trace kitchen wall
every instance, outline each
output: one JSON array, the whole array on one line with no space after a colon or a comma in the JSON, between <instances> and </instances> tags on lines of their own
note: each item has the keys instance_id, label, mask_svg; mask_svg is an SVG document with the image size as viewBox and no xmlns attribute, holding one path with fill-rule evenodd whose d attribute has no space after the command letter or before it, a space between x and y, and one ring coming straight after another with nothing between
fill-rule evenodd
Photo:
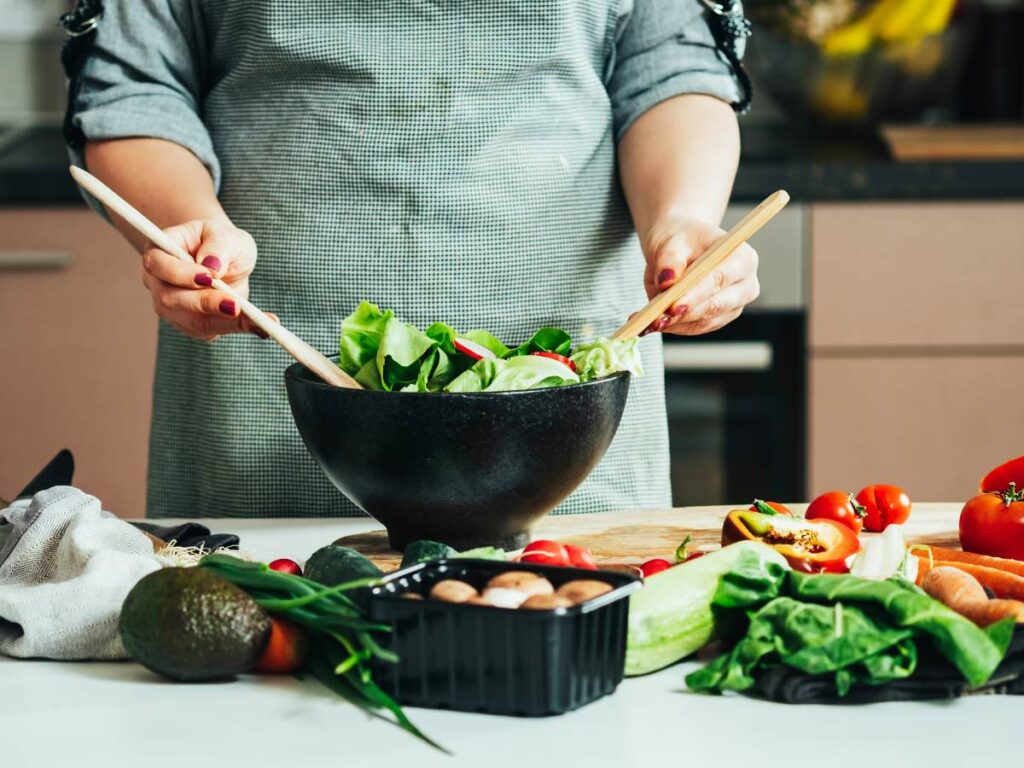
<instances>
[{"instance_id":1,"label":"kitchen wall","mask_svg":"<svg viewBox=\"0 0 1024 768\"><path fill-rule=\"evenodd\" d=\"M62 116L64 99L64 79L59 59L60 46L64 37L57 25L58 16L69 6L68 0L0 0L0 79L0 125L21 124L29 122L58 122Z\"/></svg>"}]
</instances>

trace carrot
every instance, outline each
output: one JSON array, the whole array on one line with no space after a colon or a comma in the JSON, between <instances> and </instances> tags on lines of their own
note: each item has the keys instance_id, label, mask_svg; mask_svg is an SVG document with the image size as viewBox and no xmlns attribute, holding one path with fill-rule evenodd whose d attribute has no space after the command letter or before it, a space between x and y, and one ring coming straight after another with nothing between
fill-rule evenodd
<instances>
[{"instance_id":1,"label":"carrot","mask_svg":"<svg viewBox=\"0 0 1024 768\"><path fill-rule=\"evenodd\" d=\"M1002 558L945 548L922 545L915 545L913 554L919 557L923 557L938 561L965 563L999 569L1019 576L1024 577L1024 561Z\"/></svg>"},{"instance_id":2,"label":"carrot","mask_svg":"<svg viewBox=\"0 0 1024 768\"><path fill-rule=\"evenodd\" d=\"M271 630L266 649L254 668L255 672L267 674L284 674L293 672L303 665L306 657L308 648L307 638L299 627L272 616Z\"/></svg>"},{"instance_id":3,"label":"carrot","mask_svg":"<svg viewBox=\"0 0 1024 768\"><path fill-rule=\"evenodd\" d=\"M917 555L918 563L918 571L917 584L921 584L928 571L938 567L947 566L953 567L970 574L979 581L982 586L989 589L998 598L1024 600L1024 578L1008 572L994 568L955 561L930 560L925 556Z\"/></svg>"},{"instance_id":4,"label":"carrot","mask_svg":"<svg viewBox=\"0 0 1024 768\"><path fill-rule=\"evenodd\" d=\"M922 580L921 585L925 592L981 627L986 627L1008 617L1024 624L1024 602L1016 600L989 599L981 583L969 573L955 566L940 566L929 570Z\"/></svg>"}]
</instances>

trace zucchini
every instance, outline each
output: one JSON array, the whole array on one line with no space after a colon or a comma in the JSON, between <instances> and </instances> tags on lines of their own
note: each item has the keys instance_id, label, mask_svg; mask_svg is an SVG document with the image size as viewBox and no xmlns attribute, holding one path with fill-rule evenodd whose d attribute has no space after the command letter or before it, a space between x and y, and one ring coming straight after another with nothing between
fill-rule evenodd
<instances>
[{"instance_id":1,"label":"zucchini","mask_svg":"<svg viewBox=\"0 0 1024 768\"><path fill-rule=\"evenodd\" d=\"M405 568L419 563L446 558L454 557L457 553L454 549L443 543L427 540L411 542L405 549L400 567Z\"/></svg>"},{"instance_id":2,"label":"zucchini","mask_svg":"<svg viewBox=\"0 0 1024 768\"><path fill-rule=\"evenodd\" d=\"M731 570L745 552L750 557L786 565L785 559L772 548L758 541L739 542L662 572L646 580L643 589L630 597L625 668L626 677L647 674L677 662L694 652L716 637L717 627L711 604L722 575Z\"/></svg>"}]
</instances>

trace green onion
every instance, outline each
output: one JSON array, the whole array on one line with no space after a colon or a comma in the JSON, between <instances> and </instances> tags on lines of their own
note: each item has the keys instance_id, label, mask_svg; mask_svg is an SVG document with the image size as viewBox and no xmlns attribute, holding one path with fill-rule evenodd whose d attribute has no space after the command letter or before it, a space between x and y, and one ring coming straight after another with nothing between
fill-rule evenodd
<instances>
[{"instance_id":1,"label":"green onion","mask_svg":"<svg viewBox=\"0 0 1024 768\"><path fill-rule=\"evenodd\" d=\"M244 590L266 611L304 628L309 632L310 653L307 663L308 670L327 687L373 715L390 722L379 710L389 712L400 727L441 751L447 751L420 731L407 717L399 705L373 681L370 665L373 658L396 664L397 656L379 644L371 633L390 631L390 627L370 621L365 611L344 593L378 584L378 579L363 579L328 587L303 577L271 570L266 564L246 562L230 555L212 554L201 559L199 567L213 572Z\"/></svg>"}]
</instances>

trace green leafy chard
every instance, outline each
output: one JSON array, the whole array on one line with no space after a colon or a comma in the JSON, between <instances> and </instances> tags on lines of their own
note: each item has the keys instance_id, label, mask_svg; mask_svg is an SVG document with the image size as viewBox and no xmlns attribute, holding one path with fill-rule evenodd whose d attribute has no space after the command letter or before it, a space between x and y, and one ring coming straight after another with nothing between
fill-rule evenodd
<instances>
[{"instance_id":1,"label":"green leafy chard","mask_svg":"<svg viewBox=\"0 0 1024 768\"><path fill-rule=\"evenodd\" d=\"M918 642L931 643L973 686L986 682L1005 655L1013 627L1005 623L983 630L903 579L872 581L846 575L824 574L812 575L778 569L767 577L740 571L723 576L713 602L718 609L749 617L746 633L731 650L685 679L690 690L713 692L750 689L763 669L782 664L812 675L832 674L838 695L845 695L854 684L877 685L912 675L917 664Z\"/></svg>"}]
</instances>

